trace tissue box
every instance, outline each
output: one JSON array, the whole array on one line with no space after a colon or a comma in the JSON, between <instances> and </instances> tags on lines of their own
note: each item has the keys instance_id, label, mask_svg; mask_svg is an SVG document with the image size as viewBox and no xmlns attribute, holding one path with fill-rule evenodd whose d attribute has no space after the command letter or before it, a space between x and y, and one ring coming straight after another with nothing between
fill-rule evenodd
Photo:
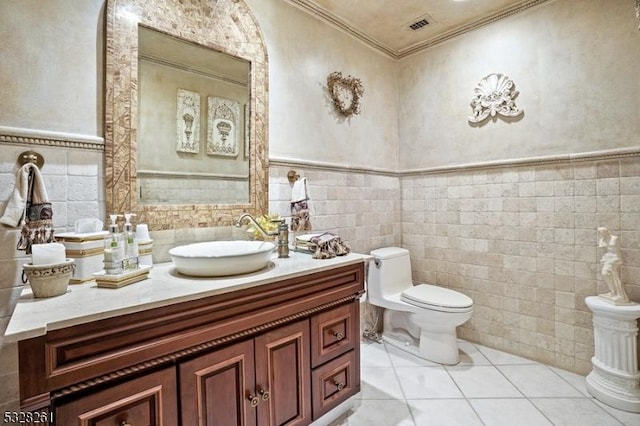
<instances>
[{"instance_id":1,"label":"tissue box","mask_svg":"<svg viewBox=\"0 0 640 426\"><path fill-rule=\"evenodd\" d=\"M104 240L108 235L108 231L101 231L89 233L77 233L73 232L56 234L56 241L61 243L65 246L66 256L75 260L76 269L74 274L70 280L70 284L76 284L86 282L95 278L93 274L103 270L104 250Z\"/></svg>"}]
</instances>

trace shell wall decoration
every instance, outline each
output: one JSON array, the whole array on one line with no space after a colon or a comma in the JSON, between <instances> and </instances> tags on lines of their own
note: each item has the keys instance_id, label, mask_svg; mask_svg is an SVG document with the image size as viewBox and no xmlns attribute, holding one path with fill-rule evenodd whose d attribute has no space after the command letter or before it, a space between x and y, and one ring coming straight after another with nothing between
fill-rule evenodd
<instances>
[{"instance_id":1,"label":"shell wall decoration","mask_svg":"<svg viewBox=\"0 0 640 426\"><path fill-rule=\"evenodd\" d=\"M516 117L524 112L516 107L514 99L520 93L514 90L514 83L507 75L493 73L487 76L480 81L474 91L474 95L470 104L473 110L473 115L468 117L469 122L474 123L479 123L490 117L494 117L498 114L507 117Z\"/></svg>"}]
</instances>

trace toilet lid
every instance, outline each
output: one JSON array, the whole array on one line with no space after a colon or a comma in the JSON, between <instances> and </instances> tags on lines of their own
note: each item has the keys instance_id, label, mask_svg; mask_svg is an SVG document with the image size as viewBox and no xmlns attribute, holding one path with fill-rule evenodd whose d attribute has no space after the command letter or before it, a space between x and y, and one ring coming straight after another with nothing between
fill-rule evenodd
<instances>
[{"instance_id":1,"label":"toilet lid","mask_svg":"<svg viewBox=\"0 0 640 426\"><path fill-rule=\"evenodd\" d=\"M418 305L428 305L449 308L468 308L472 306L473 302L471 298L459 292L445 288L432 285L421 284L402 291L401 299L408 303Z\"/></svg>"}]
</instances>

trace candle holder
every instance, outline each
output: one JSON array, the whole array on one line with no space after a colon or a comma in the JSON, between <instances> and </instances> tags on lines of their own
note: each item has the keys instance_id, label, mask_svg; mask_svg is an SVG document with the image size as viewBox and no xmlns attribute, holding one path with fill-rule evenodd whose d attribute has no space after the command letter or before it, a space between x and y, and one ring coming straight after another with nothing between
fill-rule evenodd
<instances>
[{"instance_id":1,"label":"candle holder","mask_svg":"<svg viewBox=\"0 0 640 426\"><path fill-rule=\"evenodd\" d=\"M29 283L35 298L44 298L58 296L66 293L70 279L75 270L74 259L67 259L64 263L52 264L34 265L30 263L23 265L23 270L22 279L23 283Z\"/></svg>"}]
</instances>

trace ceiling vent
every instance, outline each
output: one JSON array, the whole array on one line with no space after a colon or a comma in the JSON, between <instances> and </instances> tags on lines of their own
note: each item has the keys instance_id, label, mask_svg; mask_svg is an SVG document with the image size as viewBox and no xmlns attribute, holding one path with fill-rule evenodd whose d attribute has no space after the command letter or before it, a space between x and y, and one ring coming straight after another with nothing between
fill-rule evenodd
<instances>
[{"instance_id":1,"label":"ceiling vent","mask_svg":"<svg viewBox=\"0 0 640 426\"><path fill-rule=\"evenodd\" d=\"M402 28L405 31L417 31L429 26L430 27L437 23L435 19L431 15L425 14L415 18L409 22L403 25Z\"/></svg>"},{"instance_id":2,"label":"ceiling vent","mask_svg":"<svg viewBox=\"0 0 640 426\"><path fill-rule=\"evenodd\" d=\"M420 29L430 24L429 23L426 19L421 19L409 25L409 28L415 31Z\"/></svg>"}]
</instances>

